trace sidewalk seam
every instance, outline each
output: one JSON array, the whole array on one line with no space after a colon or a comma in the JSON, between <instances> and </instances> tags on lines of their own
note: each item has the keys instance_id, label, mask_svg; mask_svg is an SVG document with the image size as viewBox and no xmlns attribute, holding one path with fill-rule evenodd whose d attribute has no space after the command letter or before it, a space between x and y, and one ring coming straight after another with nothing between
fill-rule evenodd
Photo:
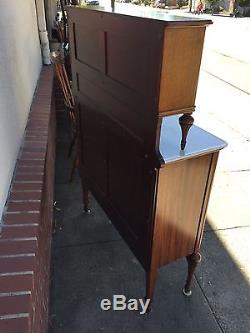
<instances>
[{"instance_id":1,"label":"sidewalk seam","mask_svg":"<svg viewBox=\"0 0 250 333\"><path fill-rule=\"evenodd\" d=\"M214 317L215 320L218 326L222 333L226 333L225 332L222 327L218 319L215 314L215 312L214 312L212 307L206 295L205 294L205 293L199 282L197 276L196 278L196 273L194 273L194 276L197 283L208 305L213 317Z\"/></svg>"},{"instance_id":2,"label":"sidewalk seam","mask_svg":"<svg viewBox=\"0 0 250 333\"><path fill-rule=\"evenodd\" d=\"M81 243L71 244L60 246L55 246L54 249L59 249L70 248L86 246L90 245L103 244L109 243L122 241L122 238L118 239L102 241L88 242Z\"/></svg>"}]
</instances>

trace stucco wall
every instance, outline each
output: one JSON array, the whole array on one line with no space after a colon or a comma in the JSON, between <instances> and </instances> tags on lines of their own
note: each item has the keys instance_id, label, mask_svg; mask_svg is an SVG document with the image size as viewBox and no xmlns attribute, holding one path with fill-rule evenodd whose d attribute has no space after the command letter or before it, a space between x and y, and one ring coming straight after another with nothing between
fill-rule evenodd
<instances>
[{"instance_id":1,"label":"stucco wall","mask_svg":"<svg viewBox=\"0 0 250 333\"><path fill-rule=\"evenodd\" d=\"M39 38L38 34L36 14L35 0L15 1L17 0L0 0L0 99L0 221L7 195L21 141L25 127L33 95L40 72L42 63Z\"/></svg>"}]
</instances>

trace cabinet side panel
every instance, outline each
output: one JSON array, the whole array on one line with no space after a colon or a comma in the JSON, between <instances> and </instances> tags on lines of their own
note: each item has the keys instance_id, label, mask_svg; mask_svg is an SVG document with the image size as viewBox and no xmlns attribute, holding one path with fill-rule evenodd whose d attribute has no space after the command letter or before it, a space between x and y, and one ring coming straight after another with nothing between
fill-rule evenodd
<instances>
[{"instance_id":1,"label":"cabinet side panel","mask_svg":"<svg viewBox=\"0 0 250 333\"><path fill-rule=\"evenodd\" d=\"M205 27L187 27L165 28L163 59L160 89L159 108L159 112L167 115L167 114L182 112L186 109L190 109L194 108L199 72L201 60L203 45L205 31Z\"/></svg>"},{"instance_id":2,"label":"cabinet side panel","mask_svg":"<svg viewBox=\"0 0 250 333\"><path fill-rule=\"evenodd\" d=\"M200 222L203 203L205 195L206 186L210 168L212 155L210 154L200 157L181 161L169 164L160 171L158 189L156 212L156 221L155 225L157 237L156 241L160 243L159 250L159 267L179 258L190 254L193 252Z\"/></svg>"}]
</instances>

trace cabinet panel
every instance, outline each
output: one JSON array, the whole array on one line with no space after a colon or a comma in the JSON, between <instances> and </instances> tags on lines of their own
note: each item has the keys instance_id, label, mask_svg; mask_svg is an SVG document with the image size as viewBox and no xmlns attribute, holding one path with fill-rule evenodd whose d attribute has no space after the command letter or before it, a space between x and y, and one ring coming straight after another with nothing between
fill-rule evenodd
<instances>
[{"instance_id":1,"label":"cabinet panel","mask_svg":"<svg viewBox=\"0 0 250 333\"><path fill-rule=\"evenodd\" d=\"M205 27L177 27L171 28L167 27L165 30L164 45L160 91L159 106L159 113L168 114L168 112L173 111L174 113L183 112L183 109L194 108L199 72L201 60L203 45L205 31Z\"/></svg>"},{"instance_id":2,"label":"cabinet panel","mask_svg":"<svg viewBox=\"0 0 250 333\"><path fill-rule=\"evenodd\" d=\"M193 253L199 226L206 189L212 158L212 154L202 156L168 164L164 168L160 170L157 196L156 219L155 224L157 236L159 244L159 256L160 266L184 256Z\"/></svg>"},{"instance_id":3,"label":"cabinet panel","mask_svg":"<svg viewBox=\"0 0 250 333\"><path fill-rule=\"evenodd\" d=\"M141 37L141 39L137 38L132 39L126 34L117 34L108 32L107 37L107 75L115 80L136 91L145 92L145 87L147 84L147 74L146 70L149 66L149 59L148 59L150 44L145 42Z\"/></svg>"},{"instance_id":4,"label":"cabinet panel","mask_svg":"<svg viewBox=\"0 0 250 333\"><path fill-rule=\"evenodd\" d=\"M96 113L91 109L85 106L81 112L81 132L82 160L82 164L84 169L83 176L87 176L92 185L98 190L102 192L102 195L106 196L107 192L107 154L106 129L105 124L100 114Z\"/></svg>"},{"instance_id":5,"label":"cabinet panel","mask_svg":"<svg viewBox=\"0 0 250 333\"><path fill-rule=\"evenodd\" d=\"M109 138L109 183L108 187L109 199L121 216L126 226L136 239L144 238L148 231L148 224L150 219L152 200L151 196L154 176L147 167L144 156L139 145L136 144L132 138L130 138L121 131L118 135L112 134Z\"/></svg>"},{"instance_id":6,"label":"cabinet panel","mask_svg":"<svg viewBox=\"0 0 250 333\"><path fill-rule=\"evenodd\" d=\"M102 54L101 43L101 34L99 30L93 27L89 29L86 25L78 24L75 27L74 35L75 41L75 47L76 59L81 62L97 70L101 70L101 58Z\"/></svg>"}]
</instances>

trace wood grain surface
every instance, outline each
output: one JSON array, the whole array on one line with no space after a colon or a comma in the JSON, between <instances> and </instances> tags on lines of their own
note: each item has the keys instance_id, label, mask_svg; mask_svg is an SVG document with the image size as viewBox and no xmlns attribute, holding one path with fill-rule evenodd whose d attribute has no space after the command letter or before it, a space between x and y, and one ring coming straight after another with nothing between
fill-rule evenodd
<instances>
[{"instance_id":1,"label":"wood grain surface","mask_svg":"<svg viewBox=\"0 0 250 333\"><path fill-rule=\"evenodd\" d=\"M159 112L163 115L191 112L195 109L194 108L197 86L200 66L202 53L205 30L205 27L196 26L192 27L179 27L165 28L162 66L160 90L159 107Z\"/></svg>"}]
</instances>

